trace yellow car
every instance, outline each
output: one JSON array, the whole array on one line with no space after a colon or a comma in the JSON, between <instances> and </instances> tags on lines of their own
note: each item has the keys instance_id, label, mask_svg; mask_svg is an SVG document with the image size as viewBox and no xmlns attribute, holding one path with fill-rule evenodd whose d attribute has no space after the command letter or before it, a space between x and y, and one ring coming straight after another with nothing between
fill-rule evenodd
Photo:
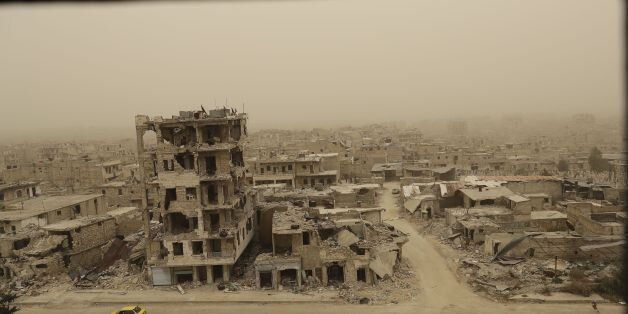
<instances>
[{"instance_id":1,"label":"yellow car","mask_svg":"<svg viewBox=\"0 0 628 314\"><path fill-rule=\"evenodd\" d=\"M138 306L127 306L117 311L113 311L112 314L147 314L148 312L144 309Z\"/></svg>"}]
</instances>

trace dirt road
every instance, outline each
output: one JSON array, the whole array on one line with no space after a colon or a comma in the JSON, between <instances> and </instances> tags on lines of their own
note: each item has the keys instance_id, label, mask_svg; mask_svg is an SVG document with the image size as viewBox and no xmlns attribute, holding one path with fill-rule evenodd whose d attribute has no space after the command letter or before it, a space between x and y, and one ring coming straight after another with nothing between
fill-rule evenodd
<instances>
[{"instance_id":1,"label":"dirt road","mask_svg":"<svg viewBox=\"0 0 628 314\"><path fill-rule=\"evenodd\" d=\"M533 312L540 313L561 311L583 313L595 313L590 304L565 305L529 304L505 304L492 301L473 293L468 286L458 281L454 274L447 266L447 261L433 246L428 240L418 233L407 219L399 218L401 208L397 204L397 196L393 195L391 190L399 187L399 182L386 182L384 186L384 190L380 199L380 206L386 208L383 218L388 223L409 235L409 242L403 247L403 255L407 258L417 274L418 284L420 288L418 299L421 308L431 312L462 313L490 313L517 312L528 313ZM623 306L608 305L607 311L622 313Z\"/></svg>"},{"instance_id":2,"label":"dirt road","mask_svg":"<svg viewBox=\"0 0 628 314\"><path fill-rule=\"evenodd\" d=\"M382 219L409 235L409 242L403 247L403 254L414 268L418 278L420 290L419 299L422 306L433 311L457 312L457 310L471 312L480 312L497 306L500 313L504 310L503 306L485 299L475 294L466 286L459 282L447 266L447 262L422 235L417 232L410 222L399 217L401 209L397 206L397 196L392 194L391 189L400 187L398 182L386 182L380 200L380 206L386 208Z\"/></svg>"}]
</instances>

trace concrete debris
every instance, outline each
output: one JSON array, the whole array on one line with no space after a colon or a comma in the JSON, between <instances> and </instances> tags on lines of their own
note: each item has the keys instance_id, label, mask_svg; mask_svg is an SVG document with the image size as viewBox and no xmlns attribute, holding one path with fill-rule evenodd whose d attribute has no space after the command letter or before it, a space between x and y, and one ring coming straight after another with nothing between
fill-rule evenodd
<instances>
[{"instance_id":1,"label":"concrete debris","mask_svg":"<svg viewBox=\"0 0 628 314\"><path fill-rule=\"evenodd\" d=\"M180 294L185 294L185 292L183 288L182 288L180 284L178 284L176 285L178 292L179 290Z\"/></svg>"},{"instance_id":2,"label":"concrete debris","mask_svg":"<svg viewBox=\"0 0 628 314\"><path fill-rule=\"evenodd\" d=\"M337 233L338 244L342 246L348 247L356 243L360 240L357 236L350 231L345 229L341 230Z\"/></svg>"},{"instance_id":3,"label":"concrete debris","mask_svg":"<svg viewBox=\"0 0 628 314\"><path fill-rule=\"evenodd\" d=\"M369 268L375 272L378 276L383 278L387 276L391 276L393 272L393 268L395 261L397 258L397 252L393 251L386 252L381 252L376 255L374 260L370 261Z\"/></svg>"},{"instance_id":4,"label":"concrete debris","mask_svg":"<svg viewBox=\"0 0 628 314\"><path fill-rule=\"evenodd\" d=\"M527 256L513 256L506 254L488 255L474 245L460 245L458 241L460 237L451 237L452 229L446 227L444 221L437 219L433 219L428 222L419 222L420 229L428 235L437 237L439 241L452 256L457 256L458 267L457 272L460 278L464 278L476 291L504 301L515 295L522 294L538 294L561 290L570 283L570 272L576 269L590 269L584 274L591 280L598 280L616 272L617 267L612 264L587 260L570 260L559 258L538 258ZM540 233L531 233L527 235L506 237L506 243L512 243L514 238L516 243L508 248L513 250L518 245L522 245L526 239L537 237Z\"/></svg>"}]
</instances>

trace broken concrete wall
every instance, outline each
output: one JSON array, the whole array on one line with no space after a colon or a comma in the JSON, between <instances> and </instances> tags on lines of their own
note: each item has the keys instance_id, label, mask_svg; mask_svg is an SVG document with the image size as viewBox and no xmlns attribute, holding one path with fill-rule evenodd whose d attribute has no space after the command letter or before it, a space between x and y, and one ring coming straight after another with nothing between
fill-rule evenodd
<instances>
[{"instance_id":1,"label":"broken concrete wall","mask_svg":"<svg viewBox=\"0 0 628 314\"><path fill-rule=\"evenodd\" d=\"M141 201L142 193L141 189L139 185L134 185L126 184L122 186L104 186L99 188L98 191L104 195L106 203L109 208L113 208L133 206L141 206Z\"/></svg>"},{"instance_id":2,"label":"broken concrete wall","mask_svg":"<svg viewBox=\"0 0 628 314\"><path fill-rule=\"evenodd\" d=\"M605 223L596 221L591 218L590 210L586 207L567 208L567 219L575 228L576 232L582 235L622 235L624 232L624 226L620 223Z\"/></svg>"},{"instance_id":3,"label":"broken concrete wall","mask_svg":"<svg viewBox=\"0 0 628 314\"><path fill-rule=\"evenodd\" d=\"M259 219L258 224L259 240L262 245L268 247L272 247L272 234L273 214L276 212L284 212L289 208L286 206L277 205L279 206L263 207L260 206L257 210Z\"/></svg>"},{"instance_id":4,"label":"broken concrete wall","mask_svg":"<svg viewBox=\"0 0 628 314\"><path fill-rule=\"evenodd\" d=\"M15 239L13 238L7 238L3 237L1 238L0 239L0 257L5 258L13 256L14 245Z\"/></svg>"},{"instance_id":5,"label":"broken concrete wall","mask_svg":"<svg viewBox=\"0 0 628 314\"><path fill-rule=\"evenodd\" d=\"M361 213L361 216L363 220L368 221L374 223L380 223L382 220L382 216L381 218L382 212L380 211L366 211Z\"/></svg>"},{"instance_id":6,"label":"broken concrete wall","mask_svg":"<svg viewBox=\"0 0 628 314\"><path fill-rule=\"evenodd\" d=\"M142 210L137 209L122 214L113 216L115 220L116 228L116 235L122 236L126 236L135 233L142 228L143 224Z\"/></svg>"},{"instance_id":7,"label":"broken concrete wall","mask_svg":"<svg viewBox=\"0 0 628 314\"><path fill-rule=\"evenodd\" d=\"M356 207L357 201L357 195L355 192L347 193L340 193L334 190L333 195L334 200L335 204L335 207L342 208L352 207Z\"/></svg>"},{"instance_id":8,"label":"broken concrete wall","mask_svg":"<svg viewBox=\"0 0 628 314\"><path fill-rule=\"evenodd\" d=\"M99 245L95 247L90 248L75 253L71 253L68 257L69 263L68 267L68 271L75 271L81 269L88 270L98 265L101 261L104 253Z\"/></svg>"},{"instance_id":9,"label":"broken concrete wall","mask_svg":"<svg viewBox=\"0 0 628 314\"><path fill-rule=\"evenodd\" d=\"M626 196L625 198L626 191L625 189L611 188L604 188L603 191L604 195L604 199L614 204L618 204L625 201Z\"/></svg>"},{"instance_id":10,"label":"broken concrete wall","mask_svg":"<svg viewBox=\"0 0 628 314\"><path fill-rule=\"evenodd\" d=\"M444 212L441 210L439 201L436 199L424 199L421 203L419 207L419 210L415 212L415 215L420 215L425 218L432 218L438 216L444 216Z\"/></svg>"},{"instance_id":11,"label":"broken concrete wall","mask_svg":"<svg viewBox=\"0 0 628 314\"><path fill-rule=\"evenodd\" d=\"M584 246L596 246L616 242L616 238L606 238L602 237L596 238L588 238L570 235L566 233L548 233L537 236L530 236L514 247L508 252L503 255L507 256L516 257L528 256L543 259L548 259L556 257L570 261L587 260L591 258L590 254L584 254L580 248ZM484 248L484 253L488 255L495 255L494 247L498 244L498 249L502 248L514 239L523 235L511 234L498 233L487 236Z\"/></svg>"},{"instance_id":12,"label":"broken concrete wall","mask_svg":"<svg viewBox=\"0 0 628 314\"><path fill-rule=\"evenodd\" d=\"M72 252L76 253L96 247L103 245L116 236L116 227L114 219L108 219L103 221L69 231L71 239Z\"/></svg>"},{"instance_id":13,"label":"broken concrete wall","mask_svg":"<svg viewBox=\"0 0 628 314\"><path fill-rule=\"evenodd\" d=\"M539 210L544 210L544 203L545 205L544 197L541 197L525 196L530 199L529 203L531 212L532 211Z\"/></svg>"},{"instance_id":14,"label":"broken concrete wall","mask_svg":"<svg viewBox=\"0 0 628 314\"><path fill-rule=\"evenodd\" d=\"M321 267L322 263L321 264L320 247L317 245L302 245L301 255L302 267L307 270L313 269Z\"/></svg>"},{"instance_id":15,"label":"broken concrete wall","mask_svg":"<svg viewBox=\"0 0 628 314\"><path fill-rule=\"evenodd\" d=\"M383 278L386 276L392 276L393 272L393 268L396 263L397 255L397 251L389 251L385 252L378 252L374 254L375 259L372 259L368 267L373 271L380 277Z\"/></svg>"},{"instance_id":16,"label":"broken concrete wall","mask_svg":"<svg viewBox=\"0 0 628 314\"><path fill-rule=\"evenodd\" d=\"M558 218L556 219L534 219L530 221L530 227L534 229L542 232L565 231L567 230L567 218Z\"/></svg>"}]
</instances>

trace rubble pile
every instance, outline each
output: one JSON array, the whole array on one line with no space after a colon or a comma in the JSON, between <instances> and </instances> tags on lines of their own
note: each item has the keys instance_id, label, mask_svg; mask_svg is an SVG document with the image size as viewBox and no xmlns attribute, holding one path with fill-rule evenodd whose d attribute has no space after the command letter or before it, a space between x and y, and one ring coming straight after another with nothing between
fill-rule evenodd
<instances>
[{"instance_id":1,"label":"rubble pile","mask_svg":"<svg viewBox=\"0 0 628 314\"><path fill-rule=\"evenodd\" d=\"M406 261L402 261L399 265L396 266L392 276L386 276L378 281L376 285L370 285L359 282L356 284L342 284L338 291L339 297L346 302L356 304L394 304L405 301L410 301L414 299L418 293L417 289L413 283L415 276L411 266Z\"/></svg>"},{"instance_id":2,"label":"rubble pile","mask_svg":"<svg viewBox=\"0 0 628 314\"><path fill-rule=\"evenodd\" d=\"M144 265L145 247L146 241L143 230L129 235L122 240L117 236L97 248L101 255L100 261L86 269L81 266L75 267L68 263L69 241L67 235L46 235L38 226L27 227L23 232L30 240L26 246L18 250L13 250L12 255L1 259L1 265L11 275L2 282L2 288L14 290L18 296L32 296L47 292L53 289L57 290L88 289L96 288L101 289L114 289L131 290L144 289L148 287ZM154 223L151 228L155 227Z\"/></svg>"},{"instance_id":3,"label":"rubble pile","mask_svg":"<svg viewBox=\"0 0 628 314\"><path fill-rule=\"evenodd\" d=\"M262 253L262 247L257 243L252 243L245 251L238 261L233 265L233 275L231 285L233 286L227 291L248 290L252 290L256 288L254 262L256 257Z\"/></svg>"},{"instance_id":4,"label":"rubble pile","mask_svg":"<svg viewBox=\"0 0 628 314\"><path fill-rule=\"evenodd\" d=\"M129 290L142 290L148 288L149 284L145 279L145 272L141 267L134 264L130 264L122 260L117 260L114 264L105 270L98 273L90 273L75 279L74 282L74 286L80 289L106 289Z\"/></svg>"},{"instance_id":5,"label":"rubble pile","mask_svg":"<svg viewBox=\"0 0 628 314\"><path fill-rule=\"evenodd\" d=\"M8 290L13 292L18 296L36 296L45 293L56 291L69 289L71 285L71 280L67 274L59 274L52 276L47 276L38 277L36 281L31 278L25 278L23 277L14 279L10 281L3 281L0 288L3 292Z\"/></svg>"},{"instance_id":6,"label":"rubble pile","mask_svg":"<svg viewBox=\"0 0 628 314\"><path fill-rule=\"evenodd\" d=\"M483 293L496 299L504 301L515 295L528 294L550 294L554 292L564 291L566 286L571 282L570 273L575 270L583 271L586 277L591 283L607 277L613 273L614 264L610 263L589 261L571 262L559 259L540 259L536 258L518 259L491 262L491 257L481 254L480 250L475 245L467 245L454 235L451 235L451 229L446 227L442 220L434 219L427 222L419 223L422 232L435 238L442 244L453 248L456 256L457 272L458 277L463 279L477 292Z\"/></svg>"}]
</instances>

